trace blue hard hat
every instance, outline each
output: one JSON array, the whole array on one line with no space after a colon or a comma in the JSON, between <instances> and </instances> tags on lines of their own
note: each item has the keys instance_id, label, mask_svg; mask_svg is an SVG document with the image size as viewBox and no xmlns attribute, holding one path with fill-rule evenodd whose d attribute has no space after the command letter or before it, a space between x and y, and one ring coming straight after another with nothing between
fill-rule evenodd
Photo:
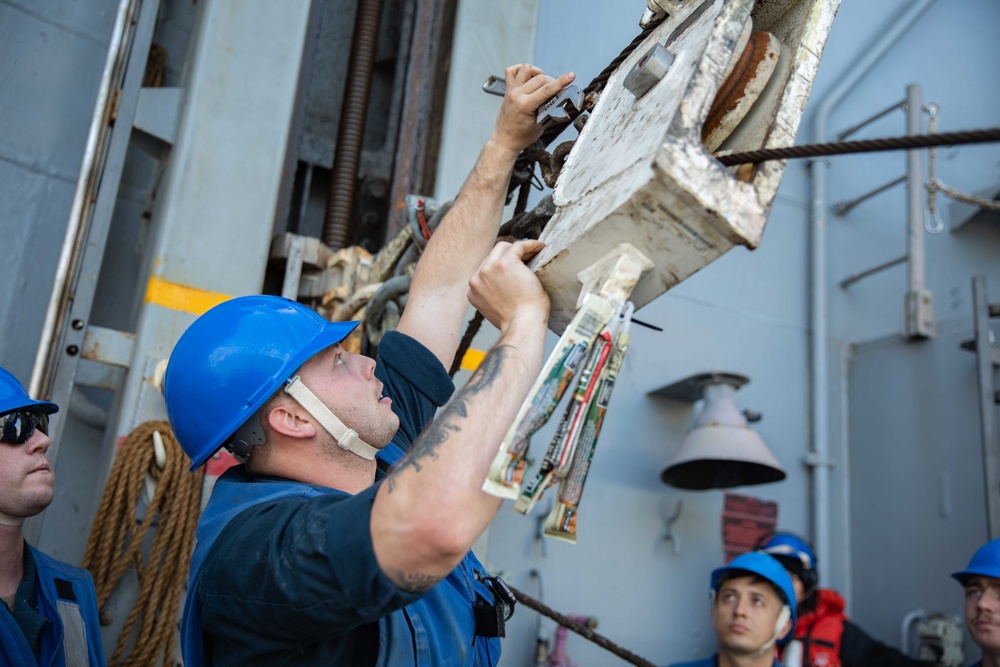
<instances>
[{"instance_id":1,"label":"blue hard hat","mask_svg":"<svg viewBox=\"0 0 1000 667\"><path fill-rule=\"evenodd\" d=\"M31 399L24 387L9 371L0 366L0 415L22 408L31 408L50 415L58 411L59 407L55 403Z\"/></svg>"},{"instance_id":2,"label":"blue hard hat","mask_svg":"<svg viewBox=\"0 0 1000 667\"><path fill-rule=\"evenodd\" d=\"M953 573L951 576L964 586L968 585L968 580L974 576L985 576L1000 579L1000 537L987 543L976 551L965 570Z\"/></svg>"},{"instance_id":3,"label":"blue hard hat","mask_svg":"<svg viewBox=\"0 0 1000 667\"><path fill-rule=\"evenodd\" d=\"M711 575L711 591L716 591L720 581L724 575L731 574L737 576L744 574L756 575L770 582L781 594L783 598L782 602L789 607L792 624L788 632L782 637L777 640L780 645L792 637L797 616L796 607L796 596L791 577L781 563L766 553L756 551L742 554L736 557L725 566L715 569Z\"/></svg>"},{"instance_id":4,"label":"blue hard hat","mask_svg":"<svg viewBox=\"0 0 1000 667\"><path fill-rule=\"evenodd\" d=\"M313 355L347 338L358 322L330 322L300 303L280 297L255 295L235 298L217 305L199 317L182 335L171 353L164 379L164 393L169 421L181 446L192 461L191 470L196 469L221 448L234 432L256 412Z\"/></svg>"},{"instance_id":5,"label":"blue hard hat","mask_svg":"<svg viewBox=\"0 0 1000 667\"><path fill-rule=\"evenodd\" d=\"M798 577L803 584L807 597L818 585L819 575L816 566L816 557L809 543L793 533L785 532L774 532L757 548L774 557L785 566L786 570Z\"/></svg>"}]
</instances>

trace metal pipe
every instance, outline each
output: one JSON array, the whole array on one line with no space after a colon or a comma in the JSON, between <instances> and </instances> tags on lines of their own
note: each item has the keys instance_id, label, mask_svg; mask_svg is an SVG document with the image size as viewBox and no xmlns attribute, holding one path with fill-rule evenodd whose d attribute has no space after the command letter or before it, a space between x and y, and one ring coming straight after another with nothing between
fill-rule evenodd
<instances>
[{"instance_id":1,"label":"metal pipe","mask_svg":"<svg viewBox=\"0 0 1000 667\"><path fill-rule=\"evenodd\" d=\"M122 68L127 47L125 36L131 30L132 20L137 11L138 0L121 0L116 15L85 148L79 176L63 241L29 386L29 395L42 398L47 397L56 353L55 349L57 331L61 331L71 301L72 281L85 239L85 221L92 199L90 194L99 181L100 155L103 151L112 108L112 88Z\"/></svg>"},{"instance_id":2,"label":"metal pipe","mask_svg":"<svg viewBox=\"0 0 1000 667\"><path fill-rule=\"evenodd\" d=\"M844 279L839 283L841 288L845 289L852 284L881 271L905 262L909 257L904 255L888 261L852 275Z\"/></svg>"},{"instance_id":3,"label":"metal pipe","mask_svg":"<svg viewBox=\"0 0 1000 667\"><path fill-rule=\"evenodd\" d=\"M826 181L825 162L815 160L810 163L811 187L810 285L811 315L811 388L812 444L810 456L816 463L812 469L812 535L818 561L829 563L830 540L829 533L830 510L829 503L829 390L826 258ZM887 30L881 31L874 44L865 48L857 60L822 99L813 117L813 139L815 143L825 142L827 135L827 123L832 112L863 78L912 26L935 0L901 3L906 6ZM850 553L844 553L845 575L849 569Z\"/></svg>"},{"instance_id":4,"label":"metal pipe","mask_svg":"<svg viewBox=\"0 0 1000 667\"><path fill-rule=\"evenodd\" d=\"M358 170L361 157L371 85L374 69L382 6L382 0L362 0L358 4L357 13L334 157L323 229L323 241L332 249L336 250L346 246L349 238Z\"/></svg>"},{"instance_id":5,"label":"metal pipe","mask_svg":"<svg viewBox=\"0 0 1000 667\"><path fill-rule=\"evenodd\" d=\"M389 224L386 229L386 243L408 224L405 208L398 206L409 193L434 193L448 83L448 67L453 47L458 0L418 0L416 4L414 24L410 39L405 85L411 93L404 97L390 198Z\"/></svg>"},{"instance_id":6,"label":"metal pipe","mask_svg":"<svg viewBox=\"0 0 1000 667\"><path fill-rule=\"evenodd\" d=\"M922 152L918 150L910 150L907 154L907 172L908 194L907 200L908 228L909 274L908 286L911 293L917 293L925 288L925 255L923 213L923 177ZM912 84L907 87L907 135L918 135L923 133L922 101L921 87L917 84Z\"/></svg>"},{"instance_id":7,"label":"metal pipe","mask_svg":"<svg viewBox=\"0 0 1000 667\"><path fill-rule=\"evenodd\" d=\"M979 391L979 406L986 504L987 527L990 540L1000 537L1000 466L1000 444L998 440L993 372L991 330L989 324L992 309L988 301L986 276L976 275L973 279L973 305L976 358L977 362L977 380Z\"/></svg>"},{"instance_id":8,"label":"metal pipe","mask_svg":"<svg viewBox=\"0 0 1000 667\"><path fill-rule=\"evenodd\" d=\"M909 656L910 638L910 628L914 621L926 619L927 615L925 611L921 609L917 609L906 614L903 619L901 626L901 638L900 651L905 655Z\"/></svg>"},{"instance_id":9,"label":"metal pipe","mask_svg":"<svg viewBox=\"0 0 1000 667\"><path fill-rule=\"evenodd\" d=\"M907 155L907 251L909 256L904 333L908 338L923 337L924 323L925 269L924 202L922 150L908 150ZM914 136L923 134L923 112L921 87L917 84L910 84L907 88L907 135Z\"/></svg>"},{"instance_id":10,"label":"metal pipe","mask_svg":"<svg viewBox=\"0 0 1000 667\"><path fill-rule=\"evenodd\" d=\"M538 613L536 629L535 664L536 667L544 667L549 665L550 642L547 635L544 631L544 616ZM537 580L538 595L537 600L544 604L544 591L542 573L537 569L532 569L528 575Z\"/></svg>"}]
</instances>

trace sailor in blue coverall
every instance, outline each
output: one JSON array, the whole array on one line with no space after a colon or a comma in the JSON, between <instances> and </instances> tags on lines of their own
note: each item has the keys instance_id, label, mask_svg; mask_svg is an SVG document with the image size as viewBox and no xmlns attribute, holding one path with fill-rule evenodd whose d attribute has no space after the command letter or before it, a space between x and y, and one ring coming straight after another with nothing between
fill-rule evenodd
<instances>
[{"instance_id":1,"label":"sailor in blue coverall","mask_svg":"<svg viewBox=\"0 0 1000 667\"><path fill-rule=\"evenodd\" d=\"M674 664L669 667L782 667L776 656L776 644L782 644L792 638L796 617L796 601L792 580L780 563L769 555L759 552L749 552L736 557L727 565L713 571L710 580L711 619L718 643L718 652L711 657L696 661Z\"/></svg>"},{"instance_id":2,"label":"sailor in blue coverall","mask_svg":"<svg viewBox=\"0 0 1000 667\"><path fill-rule=\"evenodd\" d=\"M965 617L970 636L981 650L981 660L971 667L1000 667L1000 539L994 539L976 551L965 570L953 573L952 577L963 586L965 593Z\"/></svg>"},{"instance_id":3,"label":"sailor in blue coverall","mask_svg":"<svg viewBox=\"0 0 1000 667\"><path fill-rule=\"evenodd\" d=\"M348 351L341 343L357 323L329 323L300 304L276 297L250 296L225 301L198 318L181 337L171 355L163 382L168 414L178 440L197 468L223 446L247 461L219 478L199 526L182 629L185 665L496 665L507 612L502 583L489 578L469 549L501 504L481 490L488 468L542 365L549 301L536 276L523 264L543 246L534 240L494 244L514 159L541 134L534 117L538 107L573 79L571 73L554 80L528 64L506 70L507 92L491 137L457 199L431 237L415 271L397 331L382 338L378 361ZM456 393L445 369L453 362L469 302L500 330L500 337L466 385Z\"/></svg>"},{"instance_id":4,"label":"sailor in blue coverall","mask_svg":"<svg viewBox=\"0 0 1000 667\"><path fill-rule=\"evenodd\" d=\"M94 582L88 571L54 560L24 541L22 526L24 519L39 513L52 502L54 491L54 474L45 455L51 442L48 436L48 417L59 410L55 403L31 399L19 381L5 369L0 368L0 598L0 665L23 667L42 665L46 667L104 667L104 660Z\"/></svg>"}]
</instances>

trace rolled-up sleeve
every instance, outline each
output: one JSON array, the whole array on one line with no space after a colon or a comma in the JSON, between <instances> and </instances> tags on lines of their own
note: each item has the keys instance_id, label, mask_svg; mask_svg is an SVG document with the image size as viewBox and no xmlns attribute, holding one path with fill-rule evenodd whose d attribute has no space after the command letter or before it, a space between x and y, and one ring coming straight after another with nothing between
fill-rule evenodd
<instances>
[{"instance_id":1,"label":"rolled-up sleeve","mask_svg":"<svg viewBox=\"0 0 1000 667\"><path fill-rule=\"evenodd\" d=\"M398 332L389 332L383 338L379 347L379 357L375 375L384 383L384 393L392 398L394 411L400 419L400 432L392 441L405 452L434 416L437 409L445 404L454 392L454 383L444 367L434 354L416 340Z\"/></svg>"}]
</instances>

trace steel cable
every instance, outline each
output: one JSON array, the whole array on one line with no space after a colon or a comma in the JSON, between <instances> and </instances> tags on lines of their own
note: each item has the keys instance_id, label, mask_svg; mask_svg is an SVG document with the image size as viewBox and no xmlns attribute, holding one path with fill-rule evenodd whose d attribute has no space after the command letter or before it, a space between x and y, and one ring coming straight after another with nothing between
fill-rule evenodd
<instances>
[{"instance_id":1,"label":"steel cable","mask_svg":"<svg viewBox=\"0 0 1000 667\"><path fill-rule=\"evenodd\" d=\"M555 621L562 626L593 642L631 664L641 667L657 667L655 664L618 645L605 637L595 632L590 628L550 608L540 601L529 596L508 584L508 586L515 596L518 602Z\"/></svg>"},{"instance_id":2,"label":"steel cable","mask_svg":"<svg viewBox=\"0 0 1000 667\"><path fill-rule=\"evenodd\" d=\"M840 142L836 142L755 150L718 156L716 158L723 166L734 166L744 164L755 164L766 161L775 160L894 150L906 150L941 146L1000 141L1000 128L920 135L911 135L896 137Z\"/></svg>"}]
</instances>

